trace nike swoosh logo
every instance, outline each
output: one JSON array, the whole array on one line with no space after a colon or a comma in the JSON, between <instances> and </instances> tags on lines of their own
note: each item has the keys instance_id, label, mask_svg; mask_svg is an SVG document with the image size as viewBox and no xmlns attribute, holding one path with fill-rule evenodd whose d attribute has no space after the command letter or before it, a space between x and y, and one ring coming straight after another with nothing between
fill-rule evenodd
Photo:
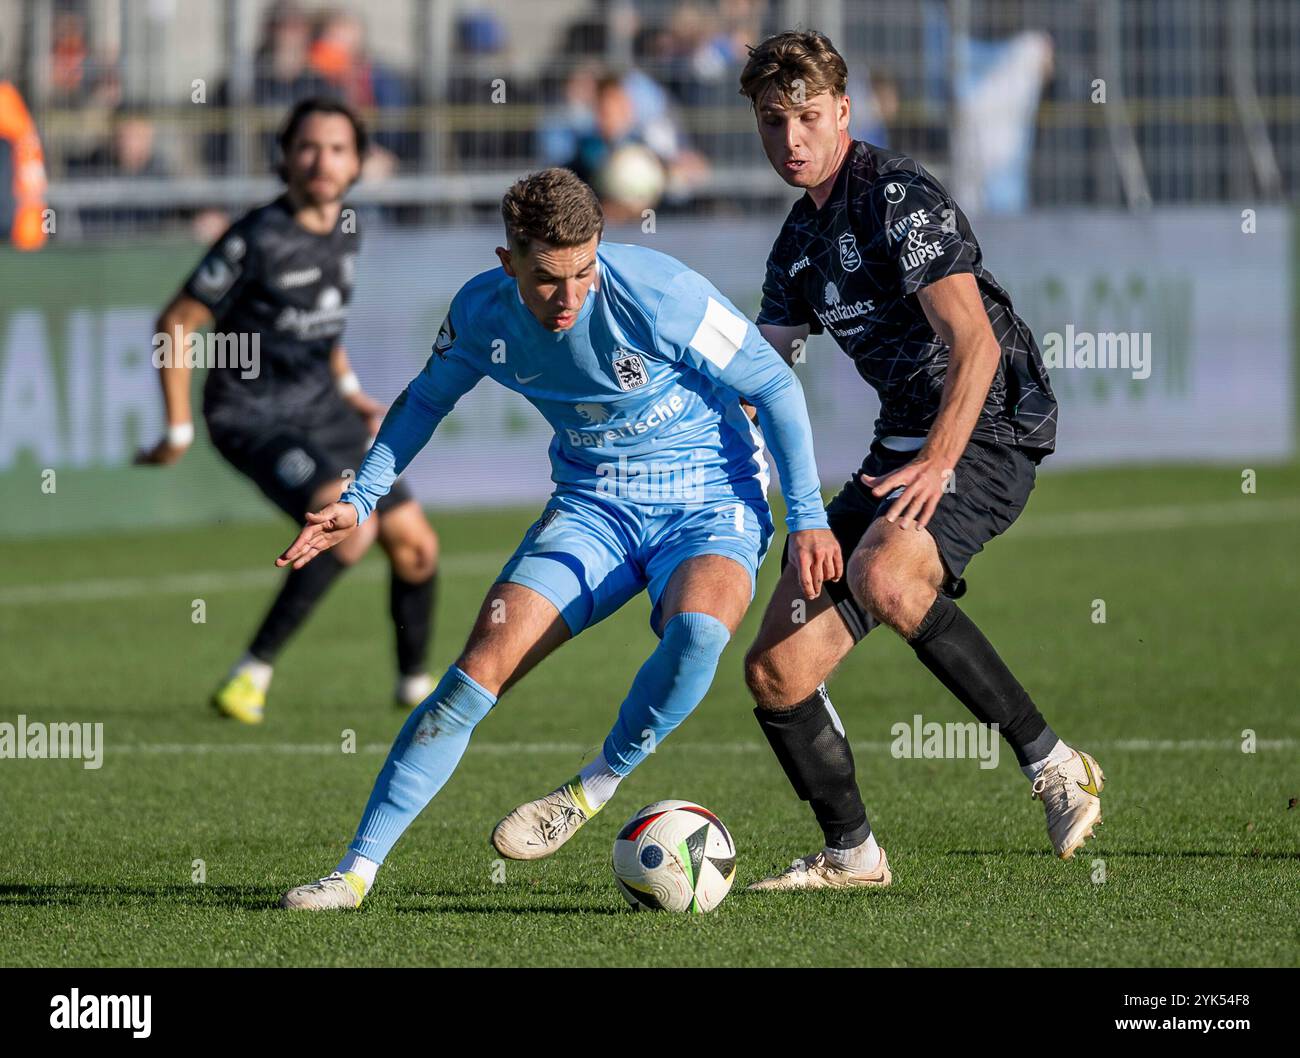
<instances>
[{"instance_id":1,"label":"nike swoosh logo","mask_svg":"<svg viewBox=\"0 0 1300 1058\"><path fill-rule=\"evenodd\" d=\"M1099 796L1099 790L1097 789L1096 782L1088 762L1088 759L1081 754L1080 759L1085 769L1088 781L1087 784L1076 782L1076 785L1083 791L1094 796Z\"/></svg>"},{"instance_id":2,"label":"nike swoosh logo","mask_svg":"<svg viewBox=\"0 0 1300 1058\"><path fill-rule=\"evenodd\" d=\"M541 377L542 371L534 375L524 378L516 374L516 381L520 384L527 384Z\"/></svg>"}]
</instances>

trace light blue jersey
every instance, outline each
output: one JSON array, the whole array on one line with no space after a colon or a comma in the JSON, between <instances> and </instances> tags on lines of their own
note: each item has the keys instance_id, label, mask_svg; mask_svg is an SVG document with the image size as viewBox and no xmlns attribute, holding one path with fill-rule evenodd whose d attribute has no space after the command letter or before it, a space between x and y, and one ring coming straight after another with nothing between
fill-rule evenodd
<instances>
[{"instance_id":1,"label":"light blue jersey","mask_svg":"<svg viewBox=\"0 0 1300 1058\"><path fill-rule=\"evenodd\" d=\"M456 295L427 364L394 404L353 485L342 495L364 521L459 398L486 376L527 398L556 430L549 454L557 493L591 494L634 507L699 507L731 498L763 505L769 478L762 438L771 446L785 490L789 531L826 527L802 390L796 376L750 322L708 280L667 255L636 245L601 243L597 253L597 277L572 328L558 333L544 329L521 300L515 280L498 267L473 278ZM757 407L761 436L738 405L738 394Z\"/></svg>"},{"instance_id":2,"label":"light blue jersey","mask_svg":"<svg viewBox=\"0 0 1300 1058\"><path fill-rule=\"evenodd\" d=\"M638 671L597 759L587 766L607 784L627 775L689 716L706 694L731 634L728 625L704 606L663 608L676 572L705 557L733 561L752 591L772 534L762 440L739 406L738 394L753 403L784 482L790 532L826 527L801 386L777 353L709 282L670 257L638 246L602 244L597 251L597 276L572 329L556 333L543 328L519 298L516 282L500 268L475 277L458 292L426 366L394 404L354 484L342 495L364 520L461 396L486 376L525 396L555 428L550 452L555 493L495 582L520 585L552 603L574 637L645 590L652 600L651 624L660 642ZM476 725L497 703L496 693L454 665L401 730L377 781L348 856L380 864L398 837L453 773ZM498 850L545 846L548 825L518 826L503 846L513 812L493 833Z\"/></svg>"}]
</instances>

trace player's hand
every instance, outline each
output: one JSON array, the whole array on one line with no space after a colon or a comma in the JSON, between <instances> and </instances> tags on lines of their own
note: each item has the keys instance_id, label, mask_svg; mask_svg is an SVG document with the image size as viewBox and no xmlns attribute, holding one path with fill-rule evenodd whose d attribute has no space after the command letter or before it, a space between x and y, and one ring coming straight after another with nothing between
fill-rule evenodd
<instances>
[{"instance_id":1,"label":"player's hand","mask_svg":"<svg viewBox=\"0 0 1300 1058\"><path fill-rule=\"evenodd\" d=\"M859 479L869 487L874 498L882 498L902 486L904 490L890 506L885 516L887 521L904 529L915 527L919 531L928 524L952 476L952 469L941 466L938 461L927 457L918 457L889 474L876 477L862 474Z\"/></svg>"},{"instance_id":2,"label":"player's hand","mask_svg":"<svg viewBox=\"0 0 1300 1058\"><path fill-rule=\"evenodd\" d=\"M170 465L178 462L188 449L187 445L174 445L164 438L151 448L143 448L138 450L133 460L134 465Z\"/></svg>"},{"instance_id":3,"label":"player's hand","mask_svg":"<svg viewBox=\"0 0 1300 1058\"><path fill-rule=\"evenodd\" d=\"M378 432L386 412L384 406L363 392L357 392L347 398L349 404L364 421L369 436L374 437Z\"/></svg>"},{"instance_id":4,"label":"player's hand","mask_svg":"<svg viewBox=\"0 0 1300 1058\"><path fill-rule=\"evenodd\" d=\"M789 537L790 551L789 558L798 570L801 589L808 600L819 598L824 581L838 581L843 573L843 560L839 543L829 529L809 529L791 533Z\"/></svg>"},{"instance_id":5,"label":"player's hand","mask_svg":"<svg viewBox=\"0 0 1300 1058\"><path fill-rule=\"evenodd\" d=\"M319 513L306 513L307 523L293 542L276 561L276 565L281 567L292 564L293 569L301 569L318 554L333 547L354 530L358 523L357 511L351 503L336 501L326 506Z\"/></svg>"}]
</instances>

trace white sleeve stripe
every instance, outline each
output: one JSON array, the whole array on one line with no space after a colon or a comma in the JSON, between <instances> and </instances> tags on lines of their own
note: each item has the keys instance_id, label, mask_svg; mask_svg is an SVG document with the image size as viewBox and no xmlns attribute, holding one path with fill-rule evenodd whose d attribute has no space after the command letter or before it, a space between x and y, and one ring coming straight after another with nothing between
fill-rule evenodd
<instances>
[{"instance_id":1,"label":"white sleeve stripe","mask_svg":"<svg viewBox=\"0 0 1300 1058\"><path fill-rule=\"evenodd\" d=\"M704 316L688 344L720 370L724 370L744 343L748 326L747 321L734 313L710 296Z\"/></svg>"}]
</instances>

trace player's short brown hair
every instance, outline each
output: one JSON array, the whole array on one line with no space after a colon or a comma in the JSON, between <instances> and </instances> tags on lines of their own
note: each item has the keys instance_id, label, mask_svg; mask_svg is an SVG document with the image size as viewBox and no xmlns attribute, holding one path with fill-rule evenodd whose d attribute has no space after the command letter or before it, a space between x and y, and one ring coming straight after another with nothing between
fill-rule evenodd
<instances>
[{"instance_id":1,"label":"player's short brown hair","mask_svg":"<svg viewBox=\"0 0 1300 1058\"><path fill-rule=\"evenodd\" d=\"M569 247L583 244L603 231L604 215L595 192L570 169L550 168L532 173L514 183L502 200L501 212L512 248L526 254L535 239L557 247Z\"/></svg>"},{"instance_id":2,"label":"player's short brown hair","mask_svg":"<svg viewBox=\"0 0 1300 1058\"><path fill-rule=\"evenodd\" d=\"M767 38L757 45L749 47L749 58L740 76L740 93L748 97L753 107L757 108L761 99L773 88L786 103L805 100L827 91L838 97L847 94L847 65L828 37L817 31L788 31Z\"/></svg>"}]
</instances>

